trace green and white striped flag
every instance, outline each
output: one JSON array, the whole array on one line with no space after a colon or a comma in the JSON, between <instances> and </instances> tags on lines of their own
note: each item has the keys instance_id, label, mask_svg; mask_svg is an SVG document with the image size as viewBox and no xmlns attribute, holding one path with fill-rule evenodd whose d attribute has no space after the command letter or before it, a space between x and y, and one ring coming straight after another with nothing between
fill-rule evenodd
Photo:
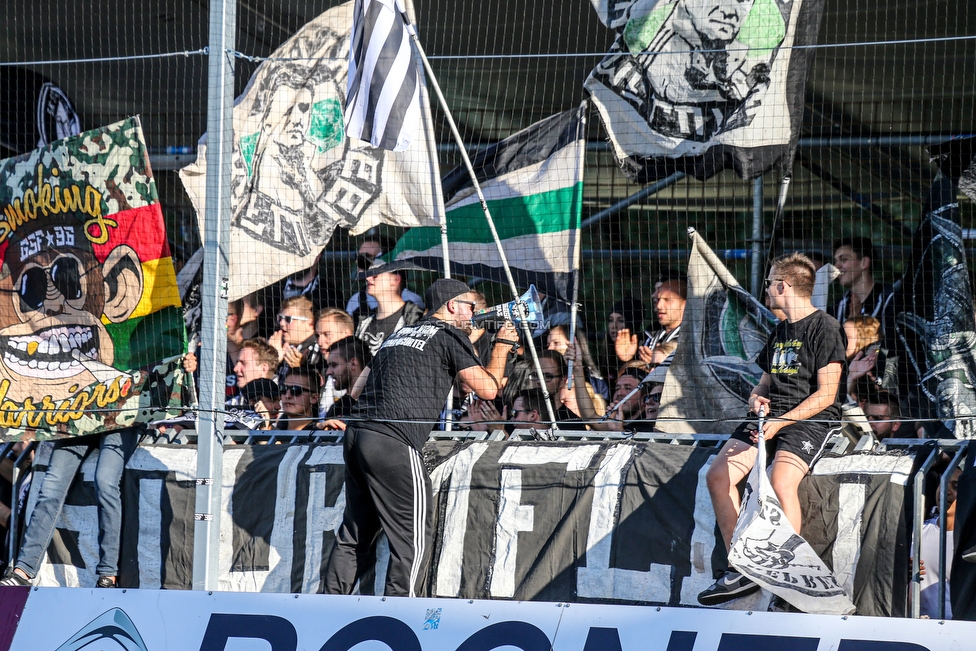
<instances>
[{"instance_id":1,"label":"green and white striped flag","mask_svg":"<svg viewBox=\"0 0 976 651\"><path fill-rule=\"evenodd\" d=\"M543 292L568 301L576 265L582 202L582 173L581 158L585 152L583 121L585 108L581 106L540 121L479 153L472 161L517 284L522 289L533 283ZM443 179L452 274L506 282L503 266L478 198L466 169L459 166ZM443 268L443 254L439 227L414 227L398 241L391 259L408 260L424 268L439 271Z\"/></svg>"}]
</instances>

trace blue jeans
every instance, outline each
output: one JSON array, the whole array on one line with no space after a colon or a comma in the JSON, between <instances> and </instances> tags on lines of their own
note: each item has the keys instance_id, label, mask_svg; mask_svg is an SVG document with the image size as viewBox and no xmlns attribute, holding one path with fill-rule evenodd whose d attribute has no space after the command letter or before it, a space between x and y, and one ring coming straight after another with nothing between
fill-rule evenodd
<instances>
[{"instance_id":1,"label":"blue jeans","mask_svg":"<svg viewBox=\"0 0 976 651\"><path fill-rule=\"evenodd\" d=\"M138 442L138 429L131 428L100 435L63 439L56 441L40 490L37 502L29 521L22 546L18 555L16 566L32 578L36 576L45 552L49 546L71 484L83 461L97 445L99 452L95 474L95 487L98 509L98 524L99 562L96 569L97 576L116 576L118 572L122 512L120 483L125 464Z\"/></svg>"}]
</instances>

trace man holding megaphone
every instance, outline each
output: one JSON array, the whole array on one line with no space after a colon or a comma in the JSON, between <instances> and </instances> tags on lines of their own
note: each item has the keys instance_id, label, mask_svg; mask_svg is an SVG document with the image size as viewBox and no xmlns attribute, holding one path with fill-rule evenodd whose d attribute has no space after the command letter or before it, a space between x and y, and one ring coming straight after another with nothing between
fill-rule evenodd
<instances>
[{"instance_id":1,"label":"man holding megaphone","mask_svg":"<svg viewBox=\"0 0 976 651\"><path fill-rule=\"evenodd\" d=\"M425 575L430 549L432 514L432 490L421 452L457 376L484 399L491 400L498 394L511 342L518 342L518 332L510 321L501 326L487 369L481 365L466 334L471 331L475 297L466 284L449 278L434 281L425 296L427 316L394 332L383 343L349 393L357 401L344 436L345 486L346 502L342 525L333 548L326 577L325 592L333 594L351 594L378 528L383 527L389 541L390 560L385 589L386 596L414 596Z\"/></svg>"}]
</instances>

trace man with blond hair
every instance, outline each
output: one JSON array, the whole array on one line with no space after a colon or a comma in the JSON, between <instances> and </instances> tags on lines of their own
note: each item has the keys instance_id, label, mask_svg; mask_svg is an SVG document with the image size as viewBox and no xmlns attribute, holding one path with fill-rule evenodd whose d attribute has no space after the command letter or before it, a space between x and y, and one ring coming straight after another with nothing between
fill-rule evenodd
<instances>
[{"instance_id":1,"label":"man with blond hair","mask_svg":"<svg viewBox=\"0 0 976 651\"><path fill-rule=\"evenodd\" d=\"M277 374L280 383L289 370L304 365L317 365L320 361L317 346L313 305L309 299L300 296L284 300L277 316L278 330L269 338L269 342L279 353L280 363Z\"/></svg>"},{"instance_id":2,"label":"man with blond hair","mask_svg":"<svg viewBox=\"0 0 976 651\"><path fill-rule=\"evenodd\" d=\"M354 335L355 327L353 317L347 312L338 308L330 307L319 311L316 316L314 329L320 354L324 357L331 346L337 341Z\"/></svg>"},{"instance_id":3,"label":"man with blond hair","mask_svg":"<svg viewBox=\"0 0 976 651\"><path fill-rule=\"evenodd\" d=\"M771 267L765 285L770 305L783 311L787 318L777 325L756 362L765 372L749 397L750 419L739 426L717 456L707 472L706 479L718 525L728 552L741 507L738 485L752 470L758 454L756 416L762 412L766 418L763 428L764 438L773 455L770 483L792 528L799 533L802 520L798 491L799 483L822 453L831 432L840 420L843 395L841 384L845 361L845 336L837 320L814 307L811 301L816 275L814 263L800 253L776 258ZM729 569L711 586L697 596L702 605L716 605L758 590L758 585L734 569Z\"/></svg>"}]
</instances>

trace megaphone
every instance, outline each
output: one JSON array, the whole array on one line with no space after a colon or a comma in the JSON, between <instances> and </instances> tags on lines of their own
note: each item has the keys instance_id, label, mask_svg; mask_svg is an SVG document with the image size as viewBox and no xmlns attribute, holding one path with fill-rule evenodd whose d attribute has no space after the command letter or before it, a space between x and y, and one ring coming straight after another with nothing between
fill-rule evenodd
<instances>
[{"instance_id":1,"label":"megaphone","mask_svg":"<svg viewBox=\"0 0 976 651\"><path fill-rule=\"evenodd\" d=\"M544 320L540 298L534 285L530 285L529 290L517 299L510 302L501 304L481 310L475 312L471 320L473 327L480 328L485 322L494 321L500 323L511 321L516 324L527 322L531 324L541 324Z\"/></svg>"}]
</instances>

